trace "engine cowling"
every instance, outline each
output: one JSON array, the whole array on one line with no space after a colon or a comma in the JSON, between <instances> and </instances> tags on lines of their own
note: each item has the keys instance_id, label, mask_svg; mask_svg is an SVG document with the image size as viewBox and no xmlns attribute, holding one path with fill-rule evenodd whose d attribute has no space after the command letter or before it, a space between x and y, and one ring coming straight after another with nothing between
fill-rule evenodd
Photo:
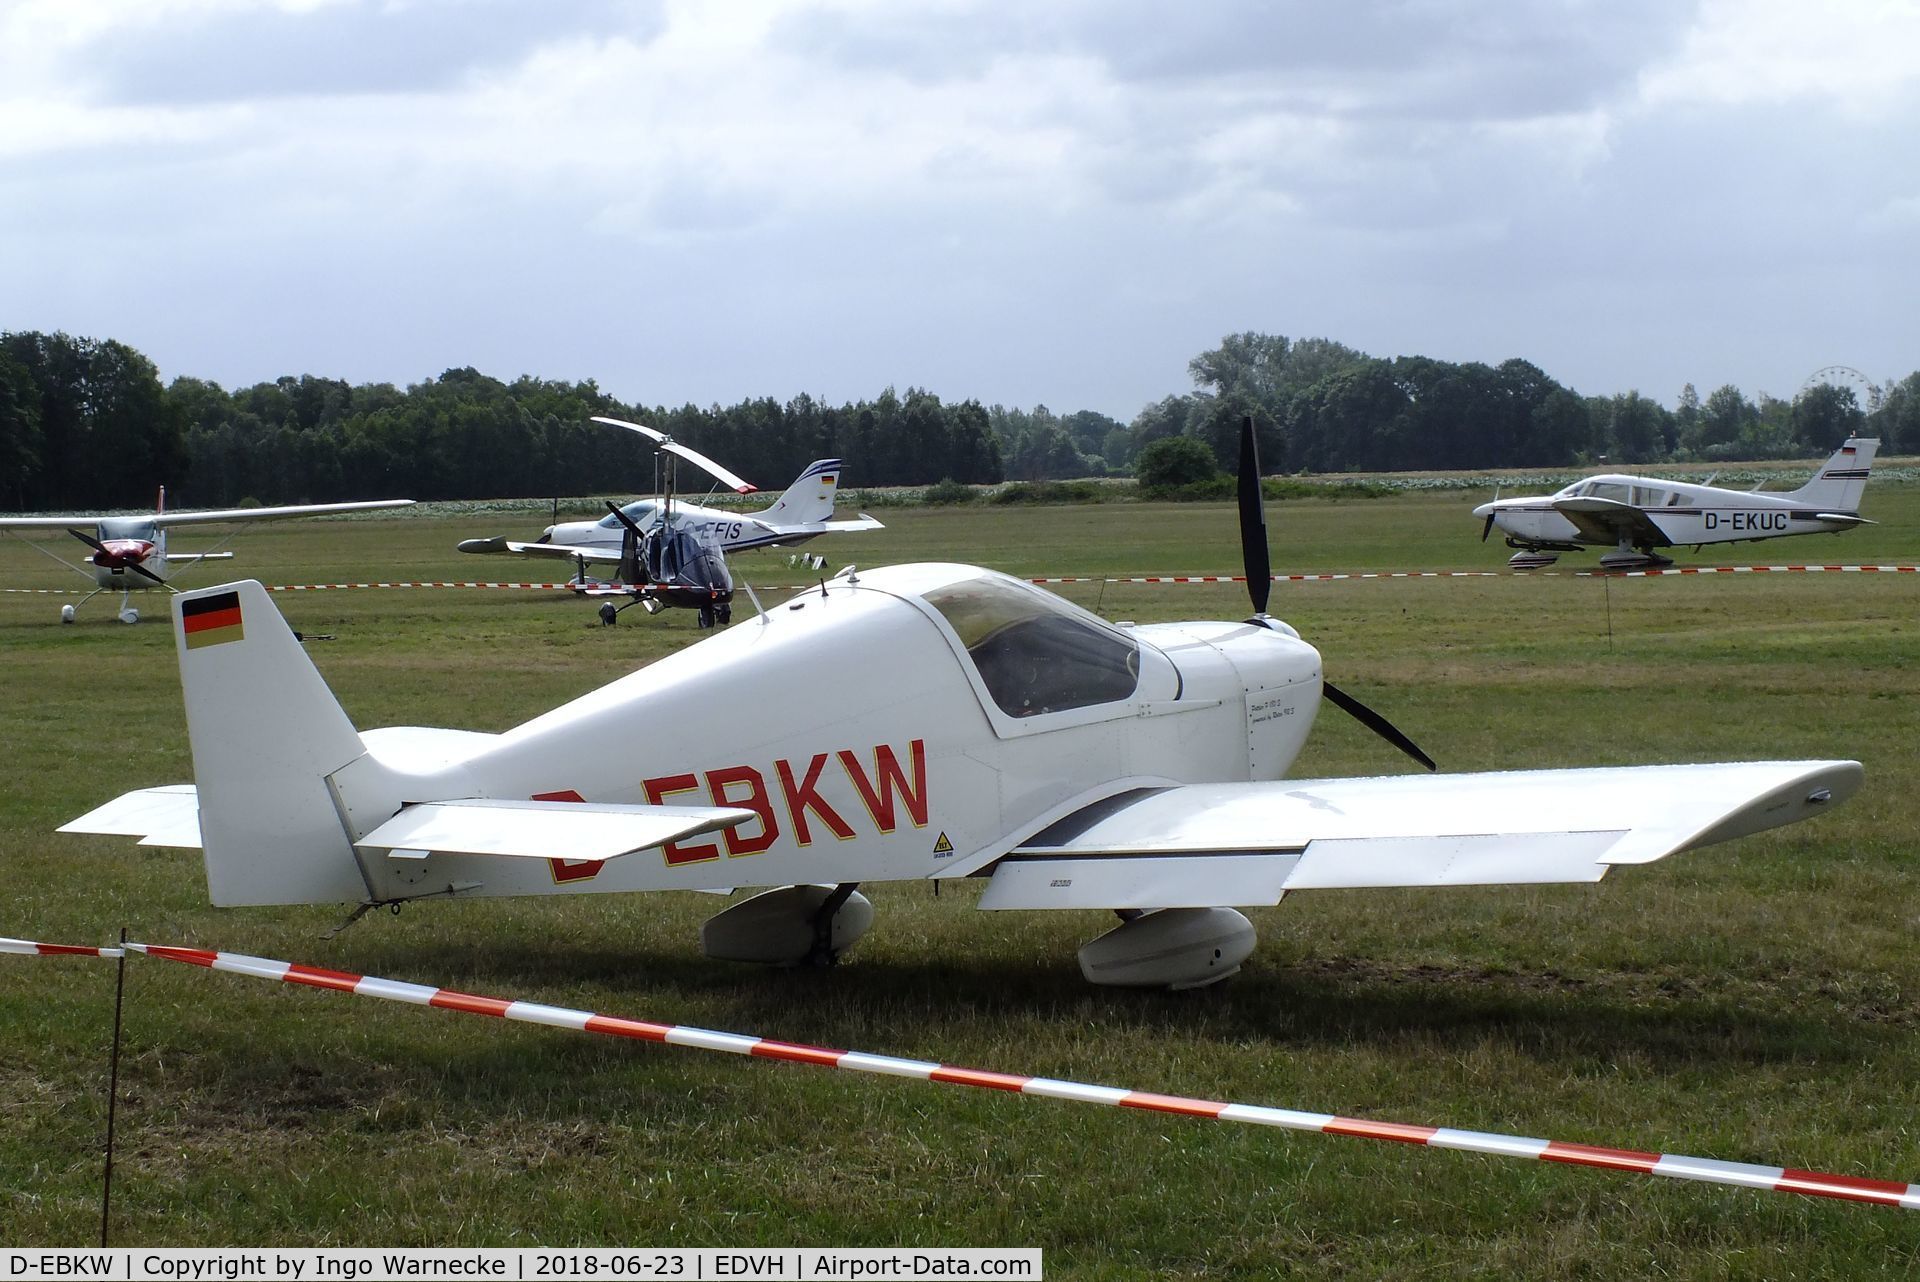
<instances>
[{"instance_id":1,"label":"engine cowling","mask_svg":"<svg viewBox=\"0 0 1920 1282\"><path fill-rule=\"evenodd\" d=\"M1078 954L1084 978L1095 985L1187 989L1213 984L1235 973L1257 944L1257 934L1251 922L1234 908L1162 908L1129 920L1084 945Z\"/></svg>"}]
</instances>

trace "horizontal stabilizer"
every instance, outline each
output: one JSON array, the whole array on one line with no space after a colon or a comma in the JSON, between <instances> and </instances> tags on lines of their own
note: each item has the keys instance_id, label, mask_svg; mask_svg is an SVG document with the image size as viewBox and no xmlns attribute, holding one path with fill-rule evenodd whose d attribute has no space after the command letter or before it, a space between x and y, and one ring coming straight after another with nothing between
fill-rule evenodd
<instances>
[{"instance_id":1,"label":"horizontal stabilizer","mask_svg":"<svg viewBox=\"0 0 1920 1282\"><path fill-rule=\"evenodd\" d=\"M168 553L165 559L170 563L181 562L188 563L215 560L229 560L234 558L235 554L231 552L207 552L205 553Z\"/></svg>"},{"instance_id":2,"label":"horizontal stabilizer","mask_svg":"<svg viewBox=\"0 0 1920 1282\"><path fill-rule=\"evenodd\" d=\"M685 838L732 827L755 817L754 811L732 808L684 807L557 801L464 800L412 804L355 843L360 848L397 852L465 854L565 860L606 860Z\"/></svg>"},{"instance_id":3,"label":"horizontal stabilizer","mask_svg":"<svg viewBox=\"0 0 1920 1282\"><path fill-rule=\"evenodd\" d=\"M1615 864L1639 863L1813 817L1854 793L1864 774L1854 762L1763 762L1193 785L1141 790L1131 798L1111 798L1054 824L998 862L981 908L1138 908L1271 905L1287 890L1598 881Z\"/></svg>"},{"instance_id":4,"label":"horizontal stabilizer","mask_svg":"<svg viewBox=\"0 0 1920 1282\"><path fill-rule=\"evenodd\" d=\"M1826 523L1837 524L1849 527L1878 523L1853 513L1820 512L1816 514L1815 519Z\"/></svg>"},{"instance_id":5,"label":"horizontal stabilizer","mask_svg":"<svg viewBox=\"0 0 1920 1282\"><path fill-rule=\"evenodd\" d=\"M190 848L201 848L197 791L193 784L180 784L143 789L127 793L60 827L59 832L139 837L142 845Z\"/></svg>"},{"instance_id":6,"label":"horizontal stabilizer","mask_svg":"<svg viewBox=\"0 0 1920 1282\"><path fill-rule=\"evenodd\" d=\"M861 513L857 518L834 519L823 522L824 528L829 531L844 532L886 528L881 522L865 513Z\"/></svg>"}]
</instances>

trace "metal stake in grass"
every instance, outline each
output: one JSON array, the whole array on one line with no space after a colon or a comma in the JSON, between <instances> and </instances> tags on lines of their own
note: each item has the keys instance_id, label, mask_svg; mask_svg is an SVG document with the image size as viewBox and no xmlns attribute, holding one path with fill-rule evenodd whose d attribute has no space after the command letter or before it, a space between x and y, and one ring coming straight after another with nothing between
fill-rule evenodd
<instances>
[{"instance_id":1,"label":"metal stake in grass","mask_svg":"<svg viewBox=\"0 0 1920 1282\"><path fill-rule=\"evenodd\" d=\"M116 990L111 1045L101 1212L100 1247L108 1247L117 1101L118 1068L123 1026L123 1004L126 970L126 949L127 932L124 926L120 930L120 948L116 969Z\"/></svg>"},{"instance_id":2,"label":"metal stake in grass","mask_svg":"<svg viewBox=\"0 0 1920 1282\"><path fill-rule=\"evenodd\" d=\"M1602 578L1605 603L1605 614L1609 649L1613 649L1613 630L1611 620L1610 581L1610 575L1602 574Z\"/></svg>"}]
</instances>

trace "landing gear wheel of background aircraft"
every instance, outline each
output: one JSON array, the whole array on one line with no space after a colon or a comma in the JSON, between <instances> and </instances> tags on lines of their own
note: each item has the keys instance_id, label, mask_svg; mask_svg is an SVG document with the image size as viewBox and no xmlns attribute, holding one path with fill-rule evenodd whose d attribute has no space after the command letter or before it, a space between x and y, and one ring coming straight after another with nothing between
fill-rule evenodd
<instances>
[{"instance_id":1,"label":"landing gear wheel of background aircraft","mask_svg":"<svg viewBox=\"0 0 1920 1282\"><path fill-rule=\"evenodd\" d=\"M610 602L604 602L599 606L598 615L603 626L614 626L617 620L619 609Z\"/></svg>"},{"instance_id":2,"label":"landing gear wheel of background aircraft","mask_svg":"<svg viewBox=\"0 0 1920 1282\"><path fill-rule=\"evenodd\" d=\"M137 624L140 617L137 609L126 605L120 609L117 616L120 622L129 625Z\"/></svg>"},{"instance_id":3,"label":"landing gear wheel of background aircraft","mask_svg":"<svg viewBox=\"0 0 1920 1282\"><path fill-rule=\"evenodd\" d=\"M71 624L75 621L76 607L72 604L66 604L61 607L60 617L62 624Z\"/></svg>"}]
</instances>

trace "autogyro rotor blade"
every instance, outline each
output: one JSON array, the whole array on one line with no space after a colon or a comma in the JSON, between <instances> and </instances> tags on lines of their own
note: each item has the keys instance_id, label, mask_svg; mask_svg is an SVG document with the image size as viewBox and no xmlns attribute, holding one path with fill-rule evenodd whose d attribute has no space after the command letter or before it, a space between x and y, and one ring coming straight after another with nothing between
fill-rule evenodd
<instances>
[{"instance_id":1,"label":"autogyro rotor blade","mask_svg":"<svg viewBox=\"0 0 1920 1282\"><path fill-rule=\"evenodd\" d=\"M757 488L721 465L695 450L672 440L669 435L649 426L604 416L591 416L591 421L636 432L653 440L663 450L689 461L738 493L756 493Z\"/></svg>"},{"instance_id":2,"label":"autogyro rotor blade","mask_svg":"<svg viewBox=\"0 0 1920 1282\"><path fill-rule=\"evenodd\" d=\"M1357 699L1323 679L1323 692L1330 701L1430 771L1438 770L1436 763L1410 739L1382 716Z\"/></svg>"},{"instance_id":3,"label":"autogyro rotor blade","mask_svg":"<svg viewBox=\"0 0 1920 1282\"><path fill-rule=\"evenodd\" d=\"M1256 435L1252 415L1243 418L1240 446L1238 477L1239 526L1242 546L1244 571L1255 615L1265 615L1271 588L1271 567L1264 516Z\"/></svg>"},{"instance_id":4,"label":"autogyro rotor blade","mask_svg":"<svg viewBox=\"0 0 1920 1282\"><path fill-rule=\"evenodd\" d=\"M68 533L93 549L97 553L111 558L115 555L108 550L102 542L80 530L69 528ZM159 585L165 586L165 580L136 561L128 560L123 562L122 568L129 569Z\"/></svg>"}]
</instances>

